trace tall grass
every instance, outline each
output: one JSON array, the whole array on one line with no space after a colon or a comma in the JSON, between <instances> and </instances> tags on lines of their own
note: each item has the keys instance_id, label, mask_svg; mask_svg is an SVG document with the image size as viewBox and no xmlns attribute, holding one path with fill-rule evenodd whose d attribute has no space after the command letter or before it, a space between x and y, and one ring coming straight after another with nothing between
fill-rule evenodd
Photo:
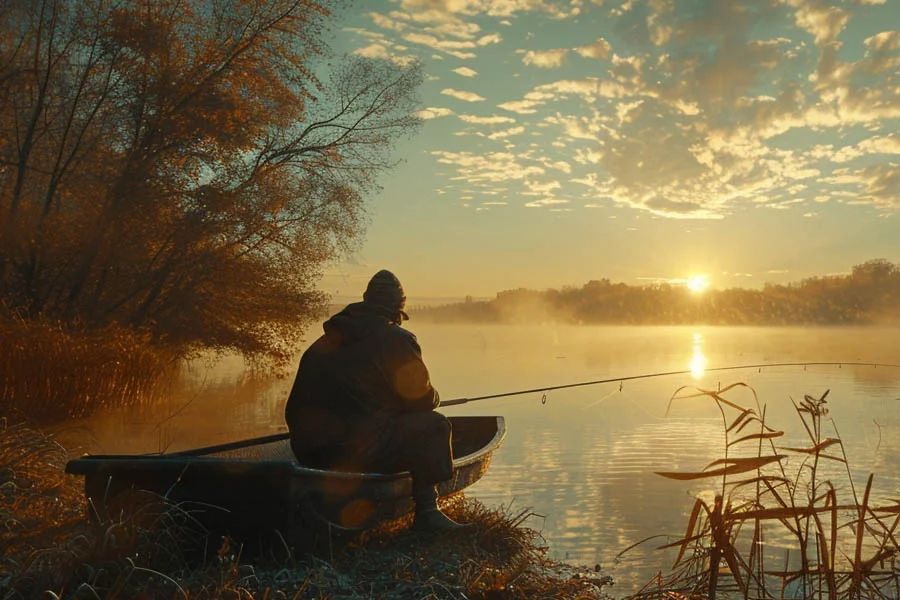
<instances>
[{"instance_id":1,"label":"tall grass","mask_svg":"<svg viewBox=\"0 0 900 600\"><path fill-rule=\"evenodd\" d=\"M43 425L86 416L103 409L124 407L153 401L164 394L177 366L173 353L150 343L148 336L113 324L99 330L80 329L46 322L27 321L6 315L0 320L0 415Z\"/></svg>"},{"instance_id":2,"label":"tall grass","mask_svg":"<svg viewBox=\"0 0 900 600\"><path fill-rule=\"evenodd\" d=\"M660 472L665 477L681 481L710 480L716 483L710 497L697 497L682 538L661 548L674 548L677 553L671 572L652 581L632 598L754 598L810 598L835 600L900 598L900 575L898 529L900 522L900 502L895 500L878 507L873 500L873 474L869 474L861 492L856 485L835 423L828 417L827 390L821 397L808 396L793 405L808 440L803 446L776 445L783 432L770 426L754 392L754 406L746 407L724 397L734 388L752 389L742 382L717 391L680 389L671 400L691 398L711 401L721 414L724 435L723 456L697 472Z\"/></svg>"},{"instance_id":3,"label":"tall grass","mask_svg":"<svg viewBox=\"0 0 900 600\"><path fill-rule=\"evenodd\" d=\"M10 479L0 487L8 502L0 502L0 599L9 600L36 598L71 598L286 599L324 600L328 599L469 600L606 600L610 579L589 568L577 568L551 560L539 534L524 524L532 515L528 510L489 509L474 500L461 497L443 507L452 517L475 524L475 532L432 539L409 532L408 521L365 532L327 553L301 554L286 546L283 552L251 556L237 540L215 538L199 526L188 503L175 504L155 494L132 489L113 498L114 507L87 520L80 481L63 473L66 451L46 436L21 424L8 427L0 421L0 472Z\"/></svg>"}]
</instances>

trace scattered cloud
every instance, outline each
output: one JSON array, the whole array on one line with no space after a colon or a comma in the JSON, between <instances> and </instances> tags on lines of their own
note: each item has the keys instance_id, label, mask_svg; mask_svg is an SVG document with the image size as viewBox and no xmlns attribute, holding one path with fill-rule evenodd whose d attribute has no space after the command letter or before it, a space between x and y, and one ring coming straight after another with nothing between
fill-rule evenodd
<instances>
[{"instance_id":1,"label":"scattered cloud","mask_svg":"<svg viewBox=\"0 0 900 600\"><path fill-rule=\"evenodd\" d=\"M900 155L900 134L895 133L885 136L876 136L868 138L854 145L848 145L832 153L830 157L832 161L840 163L847 162L863 156L874 154L896 155Z\"/></svg>"},{"instance_id":2,"label":"scattered cloud","mask_svg":"<svg viewBox=\"0 0 900 600\"><path fill-rule=\"evenodd\" d=\"M543 68L553 68L560 67L569 52L569 49L554 49L550 50L540 51L529 50L525 52L522 61L526 66L533 66Z\"/></svg>"},{"instance_id":3,"label":"scattered cloud","mask_svg":"<svg viewBox=\"0 0 900 600\"><path fill-rule=\"evenodd\" d=\"M514 123L515 119L510 117L502 116L492 116L486 117L464 114L459 114L458 118L466 122L476 124L493 124Z\"/></svg>"},{"instance_id":4,"label":"scattered cloud","mask_svg":"<svg viewBox=\"0 0 900 600\"><path fill-rule=\"evenodd\" d=\"M608 58L610 53L610 44L602 37L589 44L575 47L575 52L584 58L603 59Z\"/></svg>"},{"instance_id":5,"label":"scattered cloud","mask_svg":"<svg viewBox=\"0 0 900 600\"><path fill-rule=\"evenodd\" d=\"M523 206L530 208L535 208L568 204L570 200L561 199L552 197L548 197L540 200L530 201Z\"/></svg>"},{"instance_id":6,"label":"scattered cloud","mask_svg":"<svg viewBox=\"0 0 900 600\"><path fill-rule=\"evenodd\" d=\"M477 102L484 101L485 98L473 92L457 90L452 88L446 88L441 91L441 94L447 95L462 101L471 102Z\"/></svg>"},{"instance_id":7,"label":"scattered cloud","mask_svg":"<svg viewBox=\"0 0 900 600\"><path fill-rule=\"evenodd\" d=\"M514 154L507 152L491 152L482 154L465 151L461 152L438 151L430 152L437 157L437 163L457 166L457 174L449 179L465 181L471 185L475 185L487 183L493 184L525 179L529 177L542 176L545 172L544 168L533 164L525 164Z\"/></svg>"},{"instance_id":8,"label":"scattered cloud","mask_svg":"<svg viewBox=\"0 0 900 600\"><path fill-rule=\"evenodd\" d=\"M490 139L502 139L510 136L522 134L525 130L524 126L518 126L504 130L495 132L487 136Z\"/></svg>"},{"instance_id":9,"label":"scattered cloud","mask_svg":"<svg viewBox=\"0 0 900 600\"><path fill-rule=\"evenodd\" d=\"M525 185L529 191L523 193L526 195L537 195L546 196L554 190L562 187L559 181L554 180L544 182L540 181L525 181Z\"/></svg>"},{"instance_id":10,"label":"scattered cloud","mask_svg":"<svg viewBox=\"0 0 900 600\"><path fill-rule=\"evenodd\" d=\"M464 60L476 58L476 54L466 50L477 47L475 43L470 41L465 41L441 39L433 35L415 32L403 34L402 39L408 42L424 46L444 53L451 56Z\"/></svg>"},{"instance_id":11,"label":"scattered cloud","mask_svg":"<svg viewBox=\"0 0 900 600\"><path fill-rule=\"evenodd\" d=\"M458 113L423 93L429 104L418 113L424 120L456 115L445 149L431 152L453 181L465 181L487 194L486 185L513 186L506 191L540 195L530 206L550 208L553 194L580 199L571 206L617 206L668 218L721 218L750 207L768 207L817 217L832 204L869 206L882 213L900 210L900 135L900 31L860 12L887 9L884 0L775 0L761 4L754 0L703 3L694 11L678 11L666 0L605 4L571 23L572 38L545 36L553 48L535 48L521 17L527 14L529 27L539 19L562 19L580 15L587 2L577 0L394 0L391 11L370 14L372 29L345 29L359 40L358 53L380 59L414 52L466 62L451 71L466 79L478 76L479 93L431 84L431 91L469 103L488 102L495 109L476 114ZM525 68L497 69L517 51ZM610 22L596 21L596 27L577 27L591 14L604 14ZM514 52L509 40L517 40L521 49ZM555 183L551 193L537 192Z\"/></svg>"},{"instance_id":12,"label":"scattered cloud","mask_svg":"<svg viewBox=\"0 0 900 600\"><path fill-rule=\"evenodd\" d=\"M477 71L467 67L463 66L452 70L454 72L464 77L473 77L477 75Z\"/></svg>"},{"instance_id":13,"label":"scattered cloud","mask_svg":"<svg viewBox=\"0 0 900 600\"><path fill-rule=\"evenodd\" d=\"M542 102L523 100L521 101L512 101L499 104L498 107L504 110L521 114L533 114L537 112L535 107L543 104Z\"/></svg>"},{"instance_id":14,"label":"scattered cloud","mask_svg":"<svg viewBox=\"0 0 900 600\"><path fill-rule=\"evenodd\" d=\"M387 47L383 44L379 43L372 43L368 45L357 49L354 52L354 53L367 58L380 59L385 59L390 58L391 54Z\"/></svg>"},{"instance_id":15,"label":"scattered cloud","mask_svg":"<svg viewBox=\"0 0 900 600\"><path fill-rule=\"evenodd\" d=\"M476 46L485 46L490 44L494 44L498 43L502 41L502 37L498 33L494 33L483 36L476 41Z\"/></svg>"},{"instance_id":16,"label":"scattered cloud","mask_svg":"<svg viewBox=\"0 0 900 600\"><path fill-rule=\"evenodd\" d=\"M418 111L417 116L424 120L428 120L451 115L454 114L452 110L447 108L434 107L430 107Z\"/></svg>"}]
</instances>

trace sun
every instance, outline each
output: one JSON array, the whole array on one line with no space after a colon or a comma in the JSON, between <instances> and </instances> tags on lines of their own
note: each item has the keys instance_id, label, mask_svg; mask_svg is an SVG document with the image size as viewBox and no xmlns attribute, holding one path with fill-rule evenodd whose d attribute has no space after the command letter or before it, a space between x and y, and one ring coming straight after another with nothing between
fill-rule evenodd
<instances>
[{"instance_id":1,"label":"sun","mask_svg":"<svg viewBox=\"0 0 900 600\"><path fill-rule=\"evenodd\" d=\"M692 293L702 293L709 285L709 281L707 275L691 275L686 282L686 286Z\"/></svg>"}]
</instances>

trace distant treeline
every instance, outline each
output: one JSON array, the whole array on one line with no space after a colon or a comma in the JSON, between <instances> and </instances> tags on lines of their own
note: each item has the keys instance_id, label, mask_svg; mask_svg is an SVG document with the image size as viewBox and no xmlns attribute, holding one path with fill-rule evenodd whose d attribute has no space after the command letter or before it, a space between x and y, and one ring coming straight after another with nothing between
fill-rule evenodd
<instances>
[{"instance_id":1,"label":"distant treeline","mask_svg":"<svg viewBox=\"0 0 900 600\"><path fill-rule=\"evenodd\" d=\"M518 289L499 292L493 300L477 301L467 298L465 302L419 308L413 311L417 320L437 322L525 323L553 321L579 324L746 325L865 324L900 324L900 266L883 259L875 259L853 267L849 275L814 277L786 285L766 284L762 290L734 288L693 293L684 286L665 283L637 286L611 282L607 279L593 280L580 287L566 287L541 291Z\"/></svg>"}]
</instances>

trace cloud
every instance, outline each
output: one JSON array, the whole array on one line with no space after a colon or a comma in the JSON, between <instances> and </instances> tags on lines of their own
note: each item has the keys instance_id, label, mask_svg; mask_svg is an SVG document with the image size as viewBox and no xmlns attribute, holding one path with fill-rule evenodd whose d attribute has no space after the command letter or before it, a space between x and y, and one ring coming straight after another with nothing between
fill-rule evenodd
<instances>
[{"instance_id":1,"label":"cloud","mask_svg":"<svg viewBox=\"0 0 900 600\"><path fill-rule=\"evenodd\" d=\"M384 33L380 32L374 32L363 28L353 27L345 27L341 31L349 32L359 36L371 39L376 39L383 42L386 40Z\"/></svg>"},{"instance_id":2,"label":"cloud","mask_svg":"<svg viewBox=\"0 0 900 600\"><path fill-rule=\"evenodd\" d=\"M441 91L441 94L447 95L462 101L471 102L485 101L485 98L475 93L467 91L456 90L452 88L446 88Z\"/></svg>"},{"instance_id":3,"label":"cloud","mask_svg":"<svg viewBox=\"0 0 900 600\"><path fill-rule=\"evenodd\" d=\"M427 120L447 116L454 114L453 111L447 108L428 107L417 112L417 116L423 120Z\"/></svg>"},{"instance_id":4,"label":"cloud","mask_svg":"<svg viewBox=\"0 0 900 600\"><path fill-rule=\"evenodd\" d=\"M900 65L900 31L884 31L865 39L866 55L861 65L861 70L869 74L874 74L892 71L896 73Z\"/></svg>"},{"instance_id":5,"label":"cloud","mask_svg":"<svg viewBox=\"0 0 900 600\"><path fill-rule=\"evenodd\" d=\"M388 59L391 57L391 53L384 44L378 43L373 43L366 46L356 49L354 53L367 58L380 59Z\"/></svg>"},{"instance_id":6,"label":"cloud","mask_svg":"<svg viewBox=\"0 0 900 600\"><path fill-rule=\"evenodd\" d=\"M846 146L837 151L832 153L830 157L832 161L840 163L849 161L865 155L876 154L889 154L900 155L900 134L892 134L887 136L877 136L868 138L857 144L850 146Z\"/></svg>"},{"instance_id":7,"label":"cloud","mask_svg":"<svg viewBox=\"0 0 900 600\"><path fill-rule=\"evenodd\" d=\"M514 118L502 116L498 116L482 117L473 115L459 114L458 118L466 122L476 124L491 124L512 123L516 122Z\"/></svg>"},{"instance_id":8,"label":"cloud","mask_svg":"<svg viewBox=\"0 0 900 600\"><path fill-rule=\"evenodd\" d=\"M454 72L464 77L473 77L477 75L477 71L464 66L451 70Z\"/></svg>"},{"instance_id":9,"label":"cloud","mask_svg":"<svg viewBox=\"0 0 900 600\"><path fill-rule=\"evenodd\" d=\"M510 136L522 134L526 129L522 126L517 126L504 130L495 132L487 136L490 139L502 139Z\"/></svg>"},{"instance_id":10,"label":"cloud","mask_svg":"<svg viewBox=\"0 0 900 600\"><path fill-rule=\"evenodd\" d=\"M542 105L543 102L524 100L522 101L512 101L499 104L498 107L504 110L524 115L527 114L535 114L537 111L534 107Z\"/></svg>"},{"instance_id":11,"label":"cloud","mask_svg":"<svg viewBox=\"0 0 900 600\"><path fill-rule=\"evenodd\" d=\"M424 13L434 22L438 22L457 19L461 16L486 16L500 18L508 18L513 17L520 13L528 13L533 12L542 14L554 19L563 19L576 16L581 13L580 0L565 1L557 0L400 0L400 5L404 12L412 14Z\"/></svg>"},{"instance_id":12,"label":"cloud","mask_svg":"<svg viewBox=\"0 0 900 600\"><path fill-rule=\"evenodd\" d=\"M553 206L565 204L569 204L569 200L556 198L552 197L548 197L540 200L530 201L523 206L530 208L536 208L548 206Z\"/></svg>"},{"instance_id":13,"label":"cloud","mask_svg":"<svg viewBox=\"0 0 900 600\"><path fill-rule=\"evenodd\" d=\"M550 50L540 51L529 50L523 55L522 62L527 66L533 66L543 68L555 68L561 66L569 51L568 49L554 49Z\"/></svg>"},{"instance_id":14,"label":"cloud","mask_svg":"<svg viewBox=\"0 0 900 600\"><path fill-rule=\"evenodd\" d=\"M547 196L554 190L562 187L559 181L553 180L544 182L531 180L526 180L524 183L529 191L523 193L526 195L536 195Z\"/></svg>"},{"instance_id":15,"label":"cloud","mask_svg":"<svg viewBox=\"0 0 900 600\"><path fill-rule=\"evenodd\" d=\"M494 33L483 36L476 41L477 46L486 46L486 45L499 43L502 39L499 33Z\"/></svg>"},{"instance_id":16,"label":"cloud","mask_svg":"<svg viewBox=\"0 0 900 600\"><path fill-rule=\"evenodd\" d=\"M523 164L514 154L507 152L496 152L481 154L469 152L453 152L436 150L430 153L437 157L437 163L457 166L457 175L450 179L455 180L461 180L473 185L488 183L501 183L544 175L545 171L541 166Z\"/></svg>"},{"instance_id":17,"label":"cloud","mask_svg":"<svg viewBox=\"0 0 900 600\"><path fill-rule=\"evenodd\" d=\"M390 60L400 64L404 64L414 60L414 57L407 52L408 48L405 46L397 44L394 40L390 39L382 32L375 32L360 28L345 28L342 30L351 33L365 40L365 45L356 48L352 53L369 58Z\"/></svg>"},{"instance_id":18,"label":"cloud","mask_svg":"<svg viewBox=\"0 0 900 600\"><path fill-rule=\"evenodd\" d=\"M600 129L600 121L595 118L585 116L567 115L556 114L545 118L545 122L560 126L564 134L573 139L580 140L597 141L597 135Z\"/></svg>"},{"instance_id":19,"label":"cloud","mask_svg":"<svg viewBox=\"0 0 900 600\"><path fill-rule=\"evenodd\" d=\"M788 0L789 4L796 7L795 18L796 24L808 33L813 35L816 45L821 45L835 41L850 19L850 14L844 10L834 6L824 6L804 0Z\"/></svg>"},{"instance_id":20,"label":"cloud","mask_svg":"<svg viewBox=\"0 0 900 600\"><path fill-rule=\"evenodd\" d=\"M584 58L604 59L609 57L610 51L610 46L608 42L601 37L590 44L576 47L574 51Z\"/></svg>"},{"instance_id":21,"label":"cloud","mask_svg":"<svg viewBox=\"0 0 900 600\"><path fill-rule=\"evenodd\" d=\"M687 200L670 200L659 196L655 196L645 201L645 206L653 212L662 216L678 218L722 218L722 216L708 210L700 203Z\"/></svg>"},{"instance_id":22,"label":"cloud","mask_svg":"<svg viewBox=\"0 0 900 600\"><path fill-rule=\"evenodd\" d=\"M641 90L633 86L625 85L621 82L593 77L589 77L578 80L559 80L551 83L540 85L534 88L535 93L543 94L542 98L551 99L557 95L566 96L575 95L580 96L588 103L594 103L598 97L611 98L622 98L641 94Z\"/></svg>"},{"instance_id":23,"label":"cloud","mask_svg":"<svg viewBox=\"0 0 900 600\"><path fill-rule=\"evenodd\" d=\"M474 59L477 55L463 50L475 47L475 43L468 41L443 40L429 34L414 32L403 34L402 39L409 42L425 46L463 60Z\"/></svg>"},{"instance_id":24,"label":"cloud","mask_svg":"<svg viewBox=\"0 0 900 600\"><path fill-rule=\"evenodd\" d=\"M490 102L498 113L458 114L446 108L426 108L419 114L427 119L456 114L454 135L478 136L467 152L433 151L433 157L452 181L463 181L481 194L533 195L529 207L552 209L555 195L574 198L572 207L616 205L666 218L722 218L747 205L808 213L816 201L875 206L881 212L900 210L898 197L900 92L900 32L858 15L862 1L828 2L824 0L735 0L701 3L691 12L673 10L668 0L645 0L607 9L616 52L604 37L568 49L522 50L521 62L535 69L508 72L479 94L447 87L441 93L466 102ZM511 20L527 12L549 15L532 0L397 0L399 14L390 13L380 26L398 38L412 33L430 37L412 38L444 55L480 53L480 42L505 43L480 30L491 18ZM485 78L480 62L454 67L457 76ZM365 44L396 50L369 32ZM552 68L566 66L575 75L559 80ZM587 2L556 1L566 13ZM525 92L503 93L531 80ZM566 61L572 52L587 60Z\"/></svg>"},{"instance_id":25,"label":"cloud","mask_svg":"<svg viewBox=\"0 0 900 600\"><path fill-rule=\"evenodd\" d=\"M406 27L406 24L397 21L385 15L378 13L370 12L369 15L375 25L393 31L400 31Z\"/></svg>"},{"instance_id":26,"label":"cloud","mask_svg":"<svg viewBox=\"0 0 900 600\"><path fill-rule=\"evenodd\" d=\"M873 166L865 167L857 171L856 175L860 177L864 183L864 188L861 196L853 201L853 203L866 204L871 204L885 209L896 210L900 209L900 163L889 163Z\"/></svg>"},{"instance_id":27,"label":"cloud","mask_svg":"<svg viewBox=\"0 0 900 600\"><path fill-rule=\"evenodd\" d=\"M550 169L558 170L569 175L572 171L572 167L568 162L560 160L555 161L545 156L538 157L538 161L542 165Z\"/></svg>"},{"instance_id":28,"label":"cloud","mask_svg":"<svg viewBox=\"0 0 900 600\"><path fill-rule=\"evenodd\" d=\"M576 162L583 164L591 164L598 165L604 156L604 152L589 148L577 148L574 158Z\"/></svg>"}]
</instances>

